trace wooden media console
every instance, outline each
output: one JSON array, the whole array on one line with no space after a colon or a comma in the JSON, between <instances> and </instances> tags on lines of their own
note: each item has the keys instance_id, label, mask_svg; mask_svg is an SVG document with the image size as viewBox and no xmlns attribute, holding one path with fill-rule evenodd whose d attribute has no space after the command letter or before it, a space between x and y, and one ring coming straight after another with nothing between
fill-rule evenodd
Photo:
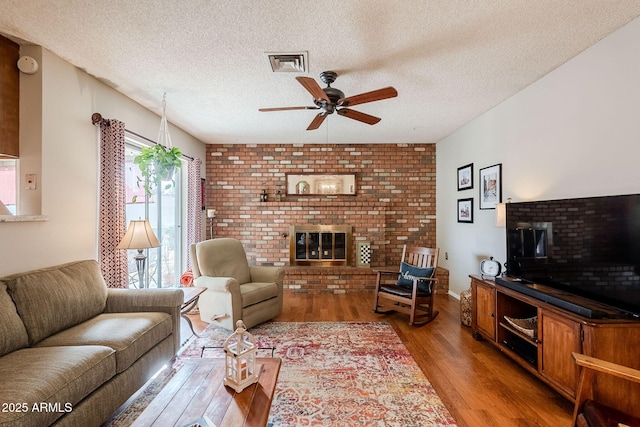
<instances>
[{"instance_id":1,"label":"wooden media console","mask_svg":"<svg viewBox=\"0 0 640 427\"><path fill-rule=\"evenodd\" d=\"M640 370L640 321L632 319L592 319L562 308L480 277L471 275L472 301L472 332L477 340L484 339L498 347L502 352L571 401L575 400L580 370L572 357L572 352L580 353ZM599 375L595 383L594 395L601 403L612 405L615 401L618 408L625 406L624 412L640 417L640 385L609 376Z\"/></svg>"}]
</instances>

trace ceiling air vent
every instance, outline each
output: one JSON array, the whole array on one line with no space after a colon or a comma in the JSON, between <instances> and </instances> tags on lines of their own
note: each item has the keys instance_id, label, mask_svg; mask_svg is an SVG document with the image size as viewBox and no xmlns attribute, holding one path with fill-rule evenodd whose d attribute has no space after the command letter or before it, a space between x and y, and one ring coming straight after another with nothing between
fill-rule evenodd
<instances>
[{"instance_id":1,"label":"ceiling air vent","mask_svg":"<svg viewBox=\"0 0 640 427\"><path fill-rule=\"evenodd\" d=\"M296 52L294 53L267 53L268 58L273 72L277 73L282 72L291 72L306 73L308 68L307 56L307 52Z\"/></svg>"}]
</instances>

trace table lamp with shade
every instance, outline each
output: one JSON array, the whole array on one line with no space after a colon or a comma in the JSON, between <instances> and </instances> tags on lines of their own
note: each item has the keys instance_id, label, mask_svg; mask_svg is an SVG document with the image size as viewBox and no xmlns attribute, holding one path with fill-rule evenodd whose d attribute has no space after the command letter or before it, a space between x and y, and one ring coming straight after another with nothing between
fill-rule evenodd
<instances>
[{"instance_id":1,"label":"table lamp with shade","mask_svg":"<svg viewBox=\"0 0 640 427\"><path fill-rule=\"evenodd\" d=\"M154 233L148 220L131 220L125 235L115 249L137 249L138 253L135 257L137 270L139 281L139 287L146 288L145 276L145 270L146 256L143 252L144 249L160 247L161 245Z\"/></svg>"},{"instance_id":2,"label":"table lamp with shade","mask_svg":"<svg viewBox=\"0 0 640 427\"><path fill-rule=\"evenodd\" d=\"M508 198L506 204L504 203L500 203L496 204L495 208L495 212L496 226L498 227L505 228L506 226L506 208L507 204L511 203L511 198Z\"/></svg>"}]
</instances>

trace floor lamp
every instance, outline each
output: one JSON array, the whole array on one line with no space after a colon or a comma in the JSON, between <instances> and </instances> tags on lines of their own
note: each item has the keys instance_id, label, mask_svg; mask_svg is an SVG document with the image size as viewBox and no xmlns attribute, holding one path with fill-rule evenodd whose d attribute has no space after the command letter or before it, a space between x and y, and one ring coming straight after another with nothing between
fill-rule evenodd
<instances>
[{"instance_id":1,"label":"floor lamp","mask_svg":"<svg viewBox=\"0 0 640 427\"><path fill-rule=\"evenodd\" d=\"M144 249L160 247L161 245L154 233L148 220L132 220L123 238L116 248L119 249L137 249L138 253L135 257L139 282L139 288L146 288L145 275L145 270L146 256L143 252Z\"/></svg>"}]
</instances>

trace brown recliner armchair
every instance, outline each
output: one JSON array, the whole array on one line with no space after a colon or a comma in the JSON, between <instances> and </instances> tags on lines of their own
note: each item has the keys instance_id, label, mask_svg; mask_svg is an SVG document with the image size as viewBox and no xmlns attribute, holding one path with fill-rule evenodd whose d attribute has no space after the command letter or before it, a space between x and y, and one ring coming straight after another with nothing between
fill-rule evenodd
<instances>
[{"instance_id":1,"label":"brown recliner armchair","mask_svg":"<svg viewBox=\"0 0 640 427\"><path fill-rule=\"evenodd\" d=\"M217 238L193 244L190 248L195 286L208 288L199 298L200 318L207 323L215 322L226 329L234 330L236 321L242 319L247 329L269 320L281 313L283 305L283 283L285 271L282 267L262 266L249 266L246 254L240 241L230 238Z\"/></svg>"}]
</instances>

